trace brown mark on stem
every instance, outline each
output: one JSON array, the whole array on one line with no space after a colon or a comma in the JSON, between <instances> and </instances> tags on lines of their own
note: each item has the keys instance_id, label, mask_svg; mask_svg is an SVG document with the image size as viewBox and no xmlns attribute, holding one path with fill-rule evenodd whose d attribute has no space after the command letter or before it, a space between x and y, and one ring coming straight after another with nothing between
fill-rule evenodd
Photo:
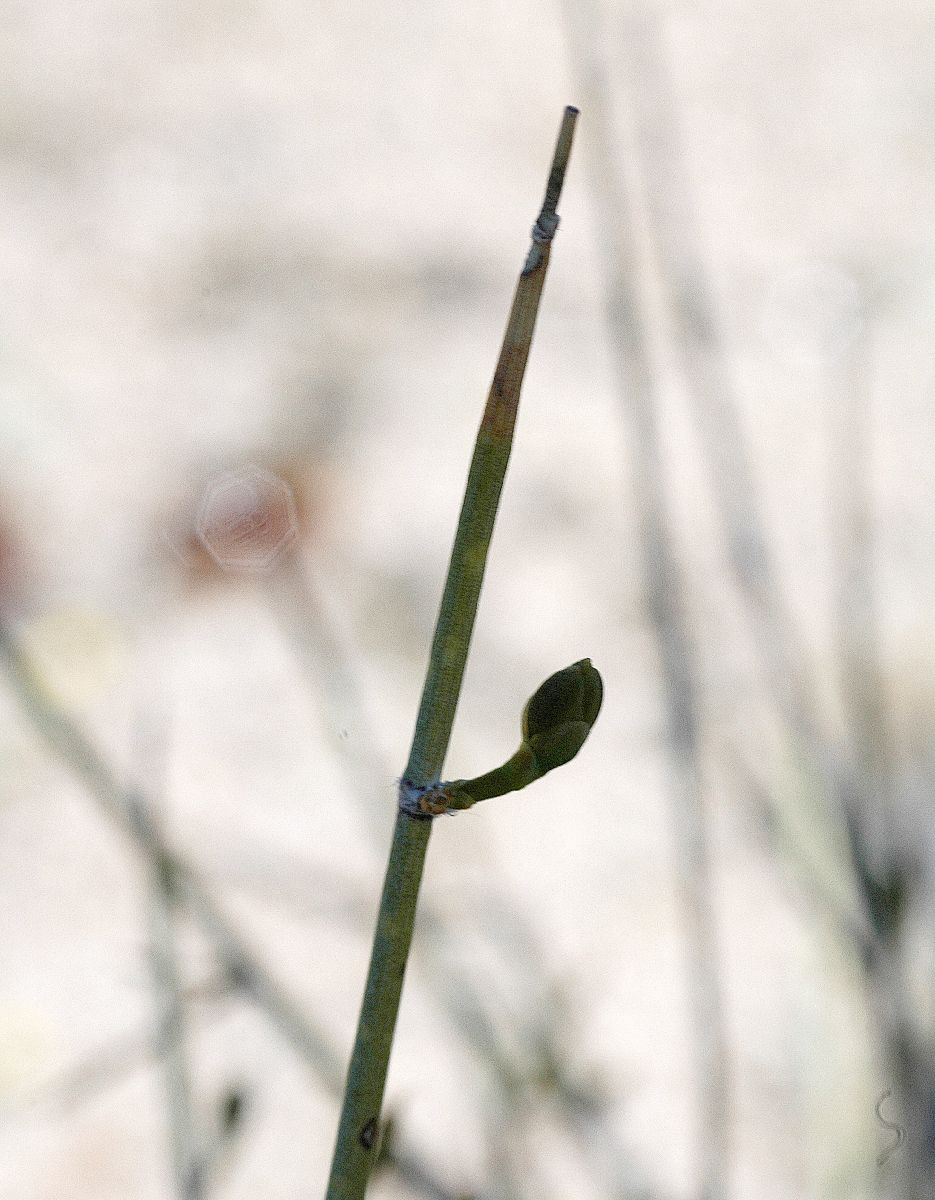
<instances>
[{"instance_id":1,"label":"brown mark on stem","mask_svg":"<svg viewBox=\"0 0 935 1200\"><path fill-rule=\"evenodd\" d=\"M491 386L481 425L481 431L494 439L505 440L511 438L516 418L521 384L529 351L529 343L517 345L504 345Z\"/></svg>"}]
</instances>

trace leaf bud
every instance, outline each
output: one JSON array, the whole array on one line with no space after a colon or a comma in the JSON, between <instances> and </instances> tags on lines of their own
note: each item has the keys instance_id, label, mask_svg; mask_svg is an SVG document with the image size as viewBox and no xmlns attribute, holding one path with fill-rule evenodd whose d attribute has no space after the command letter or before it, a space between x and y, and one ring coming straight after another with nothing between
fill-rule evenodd
<instances>
[{"instance_id":1,"label":"leaf bud","mask_svg":"<svg viewBox=\"0 0 935 1200\"><path fill-rule=\"evenodd\" d=\"M552 675L540 686L527 703L522 713L522 741L517 751L506 763L474 779L441 783L427 790L419 802L422 812L432 815L466 809L478 802L524 788L551 770L570 761L582 747L601 708L603 693L601 676L588 659L583 659Z\"/></svg>"},{"instance_id":2,"label":"leaf bud","mask_svg":"<svg viewBox=\"0 0 935 1200\"><path fill-rule=\"evenodd\" d=\"M602 678L589 659L583 659L549 677L537 690L524 707L522 719L523 742L529 747L541 775L575 758L587 738L600 710L603 697Z\"/></svg>"}]
</instances>

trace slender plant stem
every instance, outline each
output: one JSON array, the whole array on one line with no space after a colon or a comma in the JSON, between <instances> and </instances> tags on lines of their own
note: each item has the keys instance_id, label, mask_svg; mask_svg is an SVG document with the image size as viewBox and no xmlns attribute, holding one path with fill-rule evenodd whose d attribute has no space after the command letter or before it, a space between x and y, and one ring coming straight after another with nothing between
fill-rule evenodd
<instances>
[{"instance_id":1,"label":"slender plant stem","mask_svg":"<svg viewBox=\"0 0 935 1200\"><path fill-rule=\"evenodd\" d=\"M533 231L533 240L516 289L499 358L476 441L435 632L411 750L403 779L404 786L421 787L438 782L450 738L497 509L510 454L522 383L557 222L556 209L570 152L577 109L568 106L563 118L542 208ZM408 958L431 821L400 810L396 821L359 1022L349 1070L326 1200L362 1200L378 1147L380 1114L406 964Z\"/></svg>"}]
</instances>

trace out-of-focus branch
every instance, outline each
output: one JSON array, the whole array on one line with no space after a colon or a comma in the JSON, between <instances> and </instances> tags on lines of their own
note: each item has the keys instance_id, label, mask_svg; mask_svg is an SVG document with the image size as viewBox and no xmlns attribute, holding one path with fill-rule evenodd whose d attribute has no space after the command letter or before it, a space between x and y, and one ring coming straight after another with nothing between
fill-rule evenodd
<instances>
[{"instance_id":1,"label":"out-of-focus branch","mask_svg":"<svg viewBox=\"0 0 935 1200\"><path fill-rule=\"evenodd\" d=\"M200 1200L204 1194L200 1159L201 1155L188 1059L187 1023L175 929L176 894L174 872L163 869L158 848L154 844L150 855L151 893L149 898L150 952L156 1013L156 1046L162 1062L165 1079L166 1105L176 1189L179 1200ZM150 824L154 828L155 814L149 813Z\"/></svg>"},{"instance_id":2,"label":"out-of-focus branch","mask_svg":"<svg viewBox=\"0 0 935 1200\"><path fill-rule=\"evenodd\" d=\"M592 190L599 208L599 225L607 294L607 310L621 405L633 448L630 462L644 587L659 656L667 735L672 757L670 795L678 860L696 1066L697 1142L703 1200L722 1200L728 1187L728 1054L722 1007L710 859L700 758L700 693L696 655L684 601L687 591L675 548L658 414L659 389L650 346L646 297L637 290L641 262L634 197L618 179L615 148L620 142L612 128L609 83L595 47L604 45L594 5L568 3L565 10L590 138Z\"/></svg>"},{"instance_id":3,"label":"out-of-focus branch","mask_svg":"<svg viewBox=\"0 0 935 1200\"><path fill-rule=\"evenodd\" d=\"M745 802L752 805L769 845L778 850L778 858L791 868L798 887L818 915L828 921L842 943L851 948L862 967L872 952L872 931L860 913L852 912L833 895L822 878L819 868L809 857L798 839L788 830L782 816L780 804L766 783L737 751L731 754L729 765L742 787Z\"/></svg>"},{"instance_id":4,"label":"out-of-focus branch","mask_svg":"<svg viewBox=\"0 0 935 1200\"><path fill-rule=\"evenodd\" d=\"M381 757L379 730L370 717L359 687L352 664L328 610L322 587L309 566L297 555L289 555L270 581L268 593L276 616L298 658L309 684L309 692L327 720L355 799L364 819L367 833L382 850L387 830L392 826L393 809L385 800L395 776ZM348 730L354 730L353 744L349 741Z\"/></svg>"},{"instance_id":5,"label":"out-of-focus branch","mask_svg":"<svg viewBox=\"0 0 935 1200\"><path fill-rule=\"evenodd\" d=\"M150 810L137 815L139 826L151 835L147 849L149 882L148 899L149 951L155 1010L155 1047L162 1062L169 1142L178 1200L201 1200L205 1193L201 1146L189 1059L189 1026L177 932L177 909L179 897L171 864L166 864L155 836L164 814L154 806L164 803L169 730L162 711L149 704L139 723L138 772L151 782ZM138 796L136 805L146 803Z\"/></svg>"},{"instance_id":6,"label":"out-of-focus branch","mask_svg":"<svg viewBox=\"0 0 935 1200\"><path fill-rule=\"evenodd\" d=\"M711 289L696 218L695 192L687 167L674 86L664 46L660 12L639 0L626 10L616 44L623 58L628 97L632 106L653 262L662 283L667 317L671 325L670 345L682 374L698 432L731 569L755 627L757 648L765 663L770 694L797 735L813 750L820 731L814 703L815 691L806 669L808 657L792 615L783 601L782 583L773 561L748 440L739 413L735 390L725 359L723 334Z\"/></svg>"},{"instance_id":7,"label":"out-of-focus branch","mask_svg":"<svg viewBox=\"0 0 935 1200\"><path fill-rule=\"evenodd\" d=\"M904 1155L892 1165L901 1175L905 1200L926 1200L935 1194L935 1049L916 1021L906 977L906 926L923 868L896 809L894 750L882 653L872 479L872 420L867 357L870 329L862 328L835 365L831 413L837 416L830 441L837 451L831 466L832 523L837 555L836 581L838 653L843 711L852 755L862 782L862 803L845 810L847 836L854 871L873 935L864 958L868 987L906 1130Z\"/></svg>"},{"instance_id":8,"label":"out-of-focus branch","mask_svg":"<svg viewBox=\"0 0 935 1200\"><path fill-rule=\"evenodd\" d=\"M197 872L166 845L150 818L151 807L140 788L122 788L106 762L80 727L46 695L11 631L0 621L0 658L17 699L49 746L83 782L104 812L127 836L148 864L156 852L160 869L171 879L174 893L186 904L215 948L231 980L251 996L332 1095L341 1095L342 1075L337 1056L326 1037L298 1007L259 960L247 942L215 902ZM436 1200L456 1200L455 1196L423 1167L409 1174L413 1160L401 1154L390 1160L413 1189Z\"/></svg>"},{"instance_id":9,"label":"out-of-focus branch","mask_svg":"<svg viewBox=\"0 0 935 1200\"><path fill-rule=\"evenodd\" d=\"M330 1089L340 1089L340 1069L336 1055L321 1032L315 1029L259 962L239 932L215 903L196 871L167 846L150 818L151 805L141 788L123 788L95 747L79 726L46 695L11 632L0 623L0 657L20 703L51 748L83 782L108 817L129 837L132 844L147 863L157 854L161 870L172 879L172 884L213 942L222 961L234 980L254 997Z\"/></svg>"},{"instance_id":10,"label":"out-of-focus branch","mask_svg":"<svg viewBox=\"0 0 935 1200\"><path fill-rule=\"evenodd\" d=\"M891 805L893 755L881 663L868 478L869 455L865 347L859 339L837 373L833 410L841 415L832 432L840 452L832 488L838 557L838 635L848 746L843 746L819 709L807 651L783 598L760 509L751 458L725 362L715 306L706 282L675 98L658 10L640 2L627 8L617 35L605 42L619 48L635 119L636 163L628 166L638 177L654 264L664 289L674 348L694 411L733 576L752 623L770 697L842 823L869 922L863 925L838 924L846 939L858 948L883 1033L883 1040L907 1108L906 1123L917 1121L915 1173L908 1196L930 1196L935 1186L935 1141L930 1113L934 1112L932 1068L908 1022L896 950L912 864L900 861ZM588 66L599 87L610 94L593 54ZM897 1011L904 1015L895 1023L885 1016ZM812 888L821 910L828 907Z\"/></svg>"},{"instance_id":11,"label":"out-of-focus branch","mask_svg":"<svg viewBox=\"0 0 935 1200\"><path fill-rule=\"evenodd\" d=\"M851 805L859 791L859 779L827 728L816 703L817 690L808 668L809 655L788 606L784 603L782 582L774 561L753 469L753 461L724 354L724 340L703 257L670 69L664 47L660 13L640 0L621 18L623 27L609 40L622 54L628 101L633 115L636 162L629 173L639 177L648 246L643 247L661 283L664 314L670 329L669 344L679 365L699 435L731 572L754 627L756 649L765 667L768 693L795 741L821 777L825 794ZM587 74L608 115L594 135L609 156L619 140L612 137L608 120L612 92L603 63L583 31L578 38L579 54L587 57ZM638 277L636 247L630 247L624 265L632 278ZM602 191L613 187L609 170L601 173ZM636 333L630 335L628 347L632 352Z\"/></svg>"},{"instance_id":12,"label":"out-of-focus branch","mask_svg":"<svg viewBox=\"0 0 935 1200\"><path fill-rule=\"evenodd\" d=\"M150 1065L157 1050L149 1027L115 1038L104 1046L69 1066L38 1086L33 1099L53 1105L61 1111L66 1111L123 1082L135 1072ZM212 1019L218 1012L218 1003L231 995L232 987L228 974L224 972L210 977L203 982L182 988L182 998L187 1008L199 1005L193 1016L199 1026Z\"/></svg>"},{"instance_id":13,"label":"out-of-focus branch","mask_svg":"<svg viewBox=\"0 0 935 1200\"><path fill-rule=\"evenodd\" d=\"M843 704L851 750L864 777L873 781L872 790L881 812L888 810L891 800L894 753L891 738L888 693L881 662L878 570L871 489L872 458L867 331L861 330L831 366L832 384L829 445L835 448L830 466L831 521L836 561L835 583L837 649Z\"/></svg>"}]
</instances>

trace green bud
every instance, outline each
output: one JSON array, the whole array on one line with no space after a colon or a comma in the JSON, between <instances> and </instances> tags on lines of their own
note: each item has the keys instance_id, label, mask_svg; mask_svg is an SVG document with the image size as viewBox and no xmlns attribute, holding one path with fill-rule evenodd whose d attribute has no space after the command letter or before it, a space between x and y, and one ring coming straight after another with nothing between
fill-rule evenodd
<instances>
[{"instance_id":1,"label":"green bud","mask_svg":"<svg viewBox=\"0 0 935 1200\"><path fill-rule=\"evenodd\" d=\"M601 708L603 693L601 676L588 659L583 659L549 677L532 696L525 707L522 718L523 741L530 749L541 775L573 759L587 738Z\"/></svg>"},{"instance_id":2,"label":"green bud","mask_svg":"<svg viewBox=\"0 0 935 1200\"><path fill-rule=\"evenodd\" d=\"M465 809L480 801L522 789L551 770L570 761L582 747L600 710L603 696L602 677L587 658L551 675L537 690L527 703L522 713L522 742L515 754L501 766L477 778L440 784L424 796L424 811L434 814Z\"/></svg>"}]
</instances>

